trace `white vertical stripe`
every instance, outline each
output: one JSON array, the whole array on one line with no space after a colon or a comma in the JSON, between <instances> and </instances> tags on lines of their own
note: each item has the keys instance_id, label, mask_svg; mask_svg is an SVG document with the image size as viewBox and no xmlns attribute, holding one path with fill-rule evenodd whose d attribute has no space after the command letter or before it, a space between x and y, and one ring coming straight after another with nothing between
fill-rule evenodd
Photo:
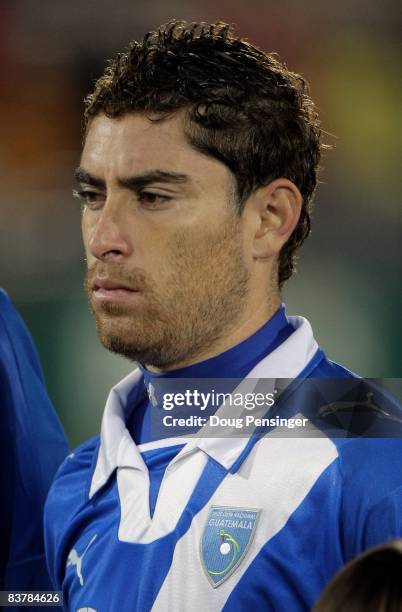
<instances>
[{"instance_id":1,"label":"white vertical stripe","mask_svg":"<svg viewBox=\"0 0 402 612\"><path fill-rule=\"evenodd\" d=\"M328 438L284 439L266 437L257 443L237 474L228 475L217 490L206 507L195 517L189 530L177 544L169 573L164 582L152 609L156 612L165 612L170 609L176 612L188 612L188 610L207 610L211 612L221 610L230 594L260 550L284 525L303 500L324 470L332 463L337 456L336 448ZM204 574L199 554L200 542L211 505L261 508L261 513L254 538L245 558L231 576L217 588L213 588Z\"/></svg>"}]
</instances>

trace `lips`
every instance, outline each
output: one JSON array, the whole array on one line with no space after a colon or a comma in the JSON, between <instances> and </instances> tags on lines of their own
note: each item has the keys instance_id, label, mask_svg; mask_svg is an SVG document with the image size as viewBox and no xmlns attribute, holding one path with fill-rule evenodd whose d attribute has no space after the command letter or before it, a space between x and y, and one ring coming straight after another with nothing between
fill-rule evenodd
<instances>
[{"instance_id":1,"label":"lips","mask_svg":"<svg viewBox=\"0 0 402 612\"><path fill-rule=\"evenodd\" d=\"M96 277L92 283L92 290L95 291L102 289L113 291L118 290L122 290L136 292L139 290L133 288L126 284L118 280L114 280L109 278Z\"/></svg>"},{"instance_id":2,"label":"lips","mask_svg":"<svg viewBox=\"0 0 402 612\"><path fill-rule=\"evenodd\" d=\"M91 284L92 290L92 294L95 300L110 301L130 299L136 296L140 295L140 291L119 280L103 277L96 277Z\"/></svg>"}]
</instances>

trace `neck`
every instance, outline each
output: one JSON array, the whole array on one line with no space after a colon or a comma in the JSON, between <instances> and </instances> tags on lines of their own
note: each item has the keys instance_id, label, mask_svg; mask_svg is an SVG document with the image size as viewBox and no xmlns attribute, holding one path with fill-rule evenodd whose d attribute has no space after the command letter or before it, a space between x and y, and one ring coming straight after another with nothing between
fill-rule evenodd
<instances>
[{"instance_id":1,"label":"neck","mask_svg":"<svg viewBox=\"0 0 402 612\"><path fill-rule=\"evenodd\" d=\"M268 321L280 307L281 302L279 292L257 308L249 308L238 321L233 323L227 333L209 346L207 350L201 351L187 359L176 362L162 368L155 367L150 364L146 364L146 368L150 371L155 373L166 372L196 364L216 356L238 344L252 335Z\"/></svg>"}]
</instances>

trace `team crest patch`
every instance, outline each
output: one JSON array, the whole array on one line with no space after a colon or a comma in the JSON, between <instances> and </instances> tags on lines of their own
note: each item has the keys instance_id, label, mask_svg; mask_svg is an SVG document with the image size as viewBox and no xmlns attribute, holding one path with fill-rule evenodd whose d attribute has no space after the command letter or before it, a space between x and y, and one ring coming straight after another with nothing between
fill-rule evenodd
<instances>
[{"instance_id":1,"label":"team crest patch","mask_svg":"<svg viewBox=\"0 0 402 612\"><path fill-rule=\"evenodd\" d=\"M259 509L218 506L211 506L202 537L201 546L201 558L204 571L213 587L217 587L232 574L244 558L254 536L260 511Z\"/></svg>"}]
</instances>

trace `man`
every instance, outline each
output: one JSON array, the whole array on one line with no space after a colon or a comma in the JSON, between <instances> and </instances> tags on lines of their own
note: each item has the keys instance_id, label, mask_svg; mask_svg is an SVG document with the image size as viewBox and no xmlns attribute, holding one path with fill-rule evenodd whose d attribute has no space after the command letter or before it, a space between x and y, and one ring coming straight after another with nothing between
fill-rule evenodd
<instances>
[{"instance_id":1,"label":"man","mask_svg":"<svg viewBox=\"0 0 402 612\"><path fill-rule=\"evenodd\" d=\"M43 507L50 484L58 467L67 455L67 444L59 421L48 398L39 359L29 333L5 291L0 289L0 395L1 399L0 422L1 459L0 480L2 494L0 509L0 590L18 591L25 590L50 590L51 586L45 562L43 535Z\"/></svg>"},{"instance_id":2,"label":"man","mask_svg":"<svg viewBox=\"0 0 402 612\"><path fill-rule=\"evenodd\" d=\"M139 368L111 390L105 410L101 435L81 446L59 471L47 502L46 519L48 563L56 588L63 588L67 609L124 610L243 610L252 605L265 610L308 610L339 566L362 549L399 532L399 514L395 510L395 495L402 483L402 452L397 440L354 440L338 444L325 435L314 438L278 437L271 426L263 436L213 436L206 422L191 438L155 435L154 418L161 413L159 387L176 379L187 381L190 392L195 393L194 379L241 379L253 391L257 379L337 378L354 381L352 373L329 361L315 343L309 323L301 317L287 317L281 304L280 288L293 272L295 253L309 233L311 204L322 145L318 117L302 77L290 72L272 56L235 37L227 26L179 23L164 25L112 61L86 101L86 127L76 195L83 203L82 228L88 268L85 285L103 346L141 364ZM238 406L228 411L225 403L215 414L239 414Z\"/></svg>"}]
</instances>

